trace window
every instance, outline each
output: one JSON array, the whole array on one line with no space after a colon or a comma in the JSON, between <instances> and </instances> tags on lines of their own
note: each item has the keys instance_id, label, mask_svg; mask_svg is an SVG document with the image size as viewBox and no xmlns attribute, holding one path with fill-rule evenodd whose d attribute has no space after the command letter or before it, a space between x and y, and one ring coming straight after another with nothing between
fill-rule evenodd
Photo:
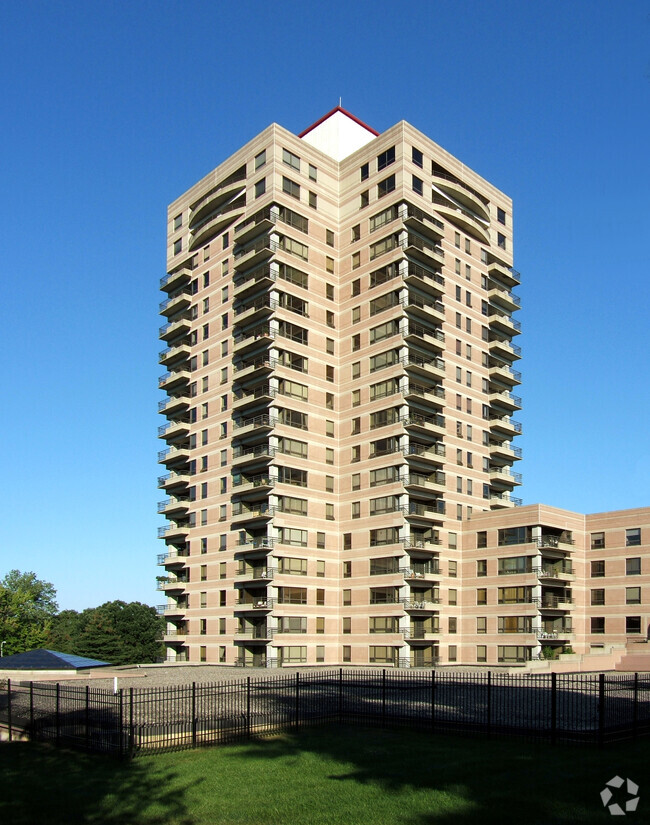
<instances>
[{"instance_id":1,"label":"window","mask_svg":"<svg viewBox=\"0 0 650 825\"><path fill-rule=\"evenodd\" d=\"M326 448L326 464L330 465L334 465L334 450L331 448Z\"/></svg>"},{"instance_id":2,"label":"window","mask_svg":"<svg viewBox=\"0 0 650 825\"><path fill-rule=\"evenodd\" d=\"M378 183L377 188L377 194L378 198L380 198L391 192L395 190L395 175L393 174Z\"/></svg>"},{"instance_id":3,"label":"window","mask_svg":"<svg viewBox=\"0 0 650 825\"><path fill-rule=\"evenodd\" d=\"M351 590L349 589L343 589L342 594L342 602L344 606L348 606L351 605Z\"/></svg>"},{"instance_id":4,"label":"window","mask_svg":"<svg viewBox=\"0 0 650 825\"><path fill-rule=\"evenodd\" d=\"M448 662L457 662L457 645L449 645L448 650Z\"/></svg>"},{"instance_id":5,"label":"window","mask_svg":"<svg viewBox=\"0 0 650 825\"><path fill-rule=\"evenodd\" d=\"M395 162L395 147L393 146L378 155L377 160L377 168L379 172L391 164Z\"/></svg>"},{"instance_id":6,"label":"window","mask_svg":"<svg viewBox=\"0 0 650 825\"><path fill-rule=\"evenodd\" d=\"M418 149L412 146L412 161L417 167L423 168L423 153Z\"/></svg>"},{"instance_id":7,"label":"window","mask_svg":"<svg viewBox=\"0 0 650 825\"><path fill-rule=\"evenodd\" d=\"M627 616L626 619L626 625L625 630L626 634L637 634L641 633L641 616Z\"/></svg>"},{"instance_id":8,"label":"window","mask_svg":"<svg viewBox=\"0 0 650 825\"><path fill-rule=\"evenodd\" d=\"M476 565L477 563L477 577L482 577L487 576L487 560L477 560Z\"/></svg>"},{"instance_id":9,"label":"window","mask_svg":"<svg viewBox=\"0 0 650 825\"><path fill-rule=\"evenodd\" d=\"M310 164L308 166L308 175L310 180L316 181L317 179L317 169L314 165Z\"/></svg>"},{"instance_id":10,"label":"window","mask_svg":"<svg viewBox=\"0 0 650 825\"><path fill-rule=\"evenodd\" d=\"M455 561L449 561L448 566L448 573L449 577L457 577L457 562Z\"/></svg>"},{"instance_id":11,"label":"window","mask_svg":"<svg viewBox=\"0 0 650 825\"><path fill-rule=\"evenodd\" d=\"M334 273L334 259L329 256L326 256L326 270L329 274Z\"/></svg>"},{"instance_id":12,"label":"window","mask_svg":"<svg viewBox=\"0 0 650 825\"><path fill-rule=\"evenodd\" d=\"M487 646L483 645L478 645L476 649L477 653L476 655L477 663L483 663L487 662Z\"/></svg>"},{"instance_id":13,"label":"window","mask_svg":"<svg viewBox=\"0 0 650 825\"><path fill-rule=\"evenodd\" d=\"M342 634L351 634L351 617L342 617Z\"/></svg>"},{"instance_id":14,"label":"window","mask_svg":"<svg viewBox=\"0 0 650 825\"><path fill-rule=\"evenodd\" d=\"M641 532L640 528L633 528L631 529L626 529L626 546L639 546L641 543Z\"/></svg>"},{"instance_id":15,"label":"window","mask_svg":"<svg viewBox=\"0 0 650 825\"><path fill-rule=\"evenodd\" d=\"M605 617L591 617L591 634L605 634Z\"/></svg>"},{"instance_id":16,"label":"window","mask_svg":"<svg viewBox=\"0 0 650 825\"><path fill-rule=\"evenodd\" d=\"M334 421L328 420L326 420L326 435L329 437L334 437Z\"/></svg>"},{"instance_id":17,"label":"window","mask_svg":"<svg viewBox=\"0 0 650 825\"><path fill-rule=\"evenodd\" d=\"M595 589L591 591L591 605L601 606L605 604L605 589Z\"/></svg>"},{"instance_id":18,"label":"window","mask_svg":"<svg viewBox=\"0 0 650 825\"><path fill-rule=\"evenodd\" d=\"M284 163L288 165L292 168L299 172L300 170L300 158L288 150L283 148L282 157Z\"/></svg>"},{"instance_id":19,"label":"window","mask_svg":"<svg viewBox=\"0 0 650 825\"><path fill-rule=\"evenodd\" d=\"M326 393L326 404L325 402L326 409L333 410L334 408L334 394L332 393Z\"/></svg>"},{"instance_id":20,"label":"window","mask_svg":"<svg viewBox=\"0 0 650 825\"><path fill-rule=\"evenodd\" d=\"M358 379L360 376L360 362L353 362L351 370L351 375L352 379Z\"/></svg>"},{"instance_id":21,"label":"window","mask_svg":"<svg viewBox=\"0 0 650 825\"><path fill-rule=\"evenodd\" d=\"M326 504L326 520L334 520L334 505L332 504Z\"/></svg>"},{"instance_id":22,"label":"window","mask_svg":"<svg viewBox=\"0 0 650 825\"><path fill-rule=\"evenodd\" d=\"M416 194L423 195L423 181L419 178L413 174L412 179L412 189Z\"/></svg>"},{"instance_id":23,"label":"window","mask_svg":"<svg viewBox=\"0 0 650 825\"><path fill-rule=\"evenodd\" d=\"M360 267L360 253L358 251L352 254L352 270L356 269ZM360 294L360 289L356 290L358 291L351 293L354 295ZM354 282L359 284L359 281ZM353 287L354 290L354 284Z\"/></svg>"},{"instance_id":24,"label":"window","mask_svg":"<svg viewBox=\"0 0 650 825\"><path fill-rule=\"evenodd\" d=\"M281 512L288 513L296 515L307 516L307 500L293 497L291 496L277 496L278 505L277 503L278 511Z\"/></svg>"},{"instance_id":25,"label":"window","mask_svg":"<svg viewBox=\"0 0 650 825\"><path fill-rule=\"evenodd\" d=\"M360 421L360 417L353 417L351 424L351 434L355 435L356 434L360 433L361 428Z\"/></svg>"},{"instance_id":26,"label":"window","mask_svg":"<svg viewBox=\"0 0 650 825\"><path fill-rule=\"evenodd\" d=\"M482 634L487 633L487 617L477 617L477 633Z\"/></svg>"},{"instance_id":27,"label":"window","mask_svg":"<svg viewBox=\"0 0 650 825\"><path fill-rule=\"evenodd\" d=\"M605 560L601 561L591 561L591 576L592 578L605 576Z\"/></svg>"},{"instance_id":28,"label":"window","mask_svg":"<svg viewBox=\"0 0 650 825\"><path fill-rule=\"evenodd\" d=\"M309 191L308 196L308 203L311 208L317 209L317 194L311 191Z\"/></svg>"},{"instance_id":29,"label":"window","mask_svg":"<svg viewBox=\"0 0 650 825\"><path fill-rule=\"evenodd\" d=\"M258 198L265 194L266 188L266 180L267 179L263 178L256 182L254 189L254 194L255 198Z\"/></svg>"},{"instance_id":30,"label":"window","mask_svg":"<svg viewBox=\"0 0 650 825\"><path fill-rule=\"evenodd\" d=\"M300 185L288 178L283 176L282 181L282 191L286 193L299 200L300 198Z\"/></svg>"},{"instance_id":31,"label":"window","mask_svg":"<svg viewBox=\"0 0 650 825\"><path fill-rule=\"evenodd\" d=\"M360 405L361 401L360 400L360 390L353 390L352 393L352 407L356 407Z\"/></svg>"},{"instance_id":32,"label":"window","mask_svg":"<svg viewBox=\"0 0 650 825\"><path fill-rule=\"evenodd\" d=\"M591 549L601 549L605 548L605 533L603 532L591 533Z\"/></svg>"},{"instance_id":33,"label":"window","mask_svg":"<svg viewBox=\"0 0 650 825\"><path fill-rule=\"evenodd\" d=\"M334 368L333 366L327 365L326 368L326 380L329 382L334 382L335 377Z\"/></svg>"},{"instance_id":34,"label":"window","mask_svg":"<svg viewBox=\"0 0 650 825\"><path fill-rule=\"evenodd\" d=\"M361 166L360 171L360 177L361 181L368 179L369 175L369 165L370 164L366 163Z\"/></svg>"},{"instance_id":35,"label":"window","mask_svg":"<svg viewBox=\"0 0 650 825\"><path fill-rule=\"evenodd\" d=\"M626 604L641 604L641 587L626 587Z\"/></svg>"},{"instance_id":36,"label":"window","mask_svg":"<svg viewBox=\"0 0 650 825\"><path fill-rule=\"evenodd\" d=\"M457 633L457 618L455 617L449 617L448 622L448 633L453 634Z\"/></svg>"},{"instance_id":37,"label":"window","mask_svg":"<svg viewBox=\"0 0 650 825\"><path fill-rule=\"evenodd\" d=\"M361 233L360 224L356 224L358 225L353 226L351 232L351 242L353 243L360 240Z\"/></svg>"},{"instance_id":38,"label":"window","mask_svg":"<svg viewBox=\"0 0 650 825\"><path fill-rule=\"evenodd\" d=\"M318 549L324 549L326 540L325 533L319 531L316 535L316 545Z\"/></svg>"},{"instance_id":39,"label":"window","mask_svg":"<svg viewBox=\"0 0 650 825\"><path fill-rule=\"evenodd\" d=\"M368 189L360 194L360 208L363 208L369 205L369 194Z\"/></svg>"},{"instance_id":40,"label":"window","mask_svg":"<svg viewBox=\"0 0 650 825\"><path fill-rule=\"evenodd\" d=\"M261 168L266 162L266 150L264 150L255 156L254 162L254 166L255 170Z\"/></svg>"},{"instance_id":41,"label":"window","mask_svg":"<svg viewBox=\"0 0 650 825\"><path fill-rule=\"evenodd\" d=\"M497 218L498 222L504 225L505 225L506 221L506 215L505 211L501 208L497 206Z\"/></svg>"},{"instance_id":42,"label":"window","mask_svg":"<svg viewBox=\"0 0 650 825\"><path fill-rule=\"evenodd\" d=\"M505 235L501 234L503 233L498 233L497 238L497 243L499 248L505 250L506 248L506 240Z\"/></svg>"},{"instance_id":43,"label":"window","mask_svg":"<svg viewBox=\"0 0 650 825\"><path fill-rule=\"evenodd\" d=\"M288 575L307 575L307 559L291 557L280 557L278 560L278 570L281 574ZM280 541L285 543L281 537Z\"/></svg>"},{"instance_id":44,"label":"window","mask_svg":"<svg viewBox=\"0 0 650 825\"><path fill-rule=\"evenodd\" d=\"M457 603L457 590L455 589L449 589L448 594L448 601L449 605L456 605Z\"/></svg>"},{"instance_id":45,"label":"window","mask_svg":"<svg viewBox=\"0 0 650 825\"><path fill-rule=\"evenodd\" d=\"M353 474L351 478L351 489L354 491L359 490L361 486L360 479L360 474L356 473L358 474Z\"/></svg>"},{"instance_id":46,"label":"window","mask_svg":"<svg viewBox=\"0 0 650 825\"><path fill-rule=\"evenodd\" d=\"M640 556L635 558L626 558L626 575L641 575L641 560Z\"/></svg>"}]
</instances>

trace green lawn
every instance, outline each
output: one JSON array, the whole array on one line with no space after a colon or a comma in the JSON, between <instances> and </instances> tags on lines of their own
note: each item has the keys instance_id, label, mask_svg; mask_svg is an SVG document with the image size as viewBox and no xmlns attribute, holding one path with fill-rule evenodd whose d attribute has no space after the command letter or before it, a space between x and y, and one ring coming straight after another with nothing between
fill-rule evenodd
<instances>
[{"instance_id":1,"label":"green lawn","mask_svg":"<svg viewBox=\"0 0 650 825\"><path fill-rule=\"evenodd\" d=\"M649 822L643 808L650 805L650 781L646 780L650 742L641 742L598 749L594 747L536 745L514 740L487 740L361 728L316 728L235 745L142 756L123 764L108 757L90 756L32 743L0 744L0 822L15 825L72 825L79 823L138 825L213 825L220 823L247 825L416 825L519 822L528 825L612 822L600 804L599 791L616 773L639 783L641 800L637 813L627 815L623 822Z\"/></svg>"}]
</instances>

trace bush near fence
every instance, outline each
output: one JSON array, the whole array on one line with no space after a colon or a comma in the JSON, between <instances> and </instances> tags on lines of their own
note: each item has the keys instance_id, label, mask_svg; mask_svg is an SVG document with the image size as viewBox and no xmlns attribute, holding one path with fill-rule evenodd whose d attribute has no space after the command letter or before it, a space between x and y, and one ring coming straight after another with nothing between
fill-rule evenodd
<instances>
[{"instance_id":1,"label":"bush near fence","mask_svg":"<svg viewBox=\"0 0 650 825\"><path fill-rule=\"evenodd\" d=\"M36 682L20 683L8 681L0 693L0 723L11 738L18 733L57 744L122 755L143 751L216 744L303 725L330 722L348 725L415 726L441 732L460 732L481 735L516 735L552 741L604 743L650 734L650 674L539 674L471 673L338 670L316 673L240 679L235 681L154 688L131 688L115 693L106 689Z\"/></svg>"}]
</instances>

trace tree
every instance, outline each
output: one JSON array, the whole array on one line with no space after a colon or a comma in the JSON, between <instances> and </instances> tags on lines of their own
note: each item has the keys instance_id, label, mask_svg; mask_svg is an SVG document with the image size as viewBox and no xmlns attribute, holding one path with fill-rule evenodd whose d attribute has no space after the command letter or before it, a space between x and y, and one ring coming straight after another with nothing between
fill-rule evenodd
<instances>
[{"instance_id":1,"label":"tree","mask_svg":"<svg viewBox=\"0 0 650 825\"><path fill-rule=\"evenodd\" d=\"M3 650L5 656L42 647L46 644L51 627L53 618L57 612L56 591L51 583L38 579L33 571L23 573L18 570L11 570L0 583L0 640L5 642Z\"/></svg>"},{"instance_id":2,"label":"tree","mask_svg":"<svg viewBox=\"0 0 650 825\"><path fill-rule=\"evenodd\" d=\"M95 608L89 608L80 613L73 611L63 611L54 620L50 636L52 648L63 652L81 655L118 665L125 664L153 662L162 655L161 638L165 622L153 608L138 602L126 603L117 599Z\"/></svg>"}]
</instances>

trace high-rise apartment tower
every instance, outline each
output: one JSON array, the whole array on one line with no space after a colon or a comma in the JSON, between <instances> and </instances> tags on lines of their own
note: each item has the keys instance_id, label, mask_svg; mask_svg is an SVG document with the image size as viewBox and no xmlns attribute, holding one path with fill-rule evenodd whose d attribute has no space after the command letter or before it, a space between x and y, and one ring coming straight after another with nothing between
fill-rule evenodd
<instances>
[{"instance_id":1,"label":"high-rise apartment tower","mask_svg":"<svg viewBox=\"0 0 650 825\"><path fill-rule=\"evenodd\" d=\"M159 532L165 543L159 588L165 592L168 659L247 665L369 663L423 666L449 658L445 636L460 629L461 524L475 513L516 507L518 421L517 320L519 275L512 267L512 206L509 198L404 120L380 134L339 107L298 136L274 123L182 195L169 208L164 314L161 388L167 394L159 409L166 419L159 433L168 446L159 456L167 471L159 485L169 497L158 506L169 522Z\"/></svg>"}]
</instances>

